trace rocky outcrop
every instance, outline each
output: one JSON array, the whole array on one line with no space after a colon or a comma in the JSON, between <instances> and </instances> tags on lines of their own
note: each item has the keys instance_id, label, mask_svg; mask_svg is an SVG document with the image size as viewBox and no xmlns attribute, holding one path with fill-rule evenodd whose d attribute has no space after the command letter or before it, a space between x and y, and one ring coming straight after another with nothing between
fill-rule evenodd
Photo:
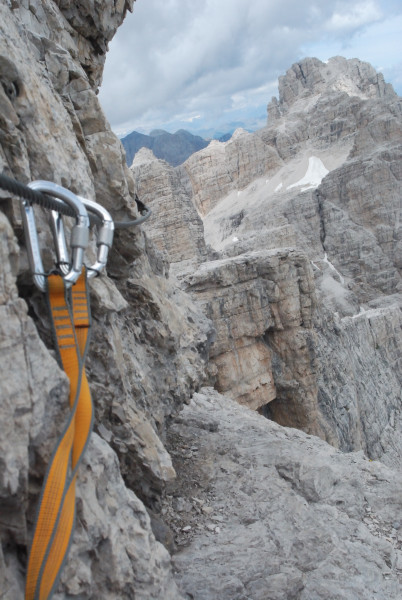
<instances>
[{"instance_id":1,"label":"rocky outcrop","mask_svg":"<svg viewBox=\"0 0 402 600\"><path fill-rule=\"evenodd\" d=\"M56 3L32 1L0 4L0 169L24 182L38 178L52 180L105 205L117 220L136 215L135 192L152 205L154 223L135 231L118 230L106 276L92 281L93 335L87 368L96 411L95 431L79 473L76 528L69 556L55 598L179 599L192 595L201 598L323 598L334 597L399 599L402 567L399 536L400 480L398 473L356 454L343 455L314 436L287 429L208 390L198 394L168 430L182 406L214 371L208 367L208 353L212 353L218 386L272 419L317 434L346 451L363 449L371 459L381 457L390 465L400 464L401 303L400 298L400 100L361 63L301 63L282 82L275 122L255 135L239 131L228 143L214 143L177 170L145 153L140 155L135 180L126 165L121 145L106 122L96 96L107 44L132 2ZM50 326L42 296L33 287L27 265L17 201L1 193L0 355L7 374L0 383L0 575L3 597L21 600L28 547L41 481L66 415L68 381L53 358ZM51 240L45 215L38 210L38 227L46 265L51 265ZM212 322L168 274L168 257L174 270L215 323L215 343ZM352 88L348 79L336 90L336 64L348 77L358 69L361 76ZM175 541L182 550L175 557L175 582L168 553L155 536L173 550ZM207 244L198 211L204 216Z\"/></svg>"},{"instance_id":2,"label":"rocky outcrop","mask_svg":"<svg viewBox=\"0 0 402 600\"><path fill-rule=\"evenodd\" d=\"M167 162L156 159L151 150L143 148L137 153L131 168L135 181L135 190L141 198L153 211L154 217L146 227L147 235L154 243L157 248L165 254L172 273L179 275L197 268L199 264L205 261L208 255L204 237L204 231L202 221L191 201L191 188L185 171L171 167Z\"/></svg>"},{"instance_id":3,"label":"rocky outcrop","mask_svg":"<svg viewBox=\"0 0 402 600\"><path fill-rule=\"evenodd\" d=\"M317 302L313 328L316 377L322 426L327 440L346 450L362 448L373 458L383 457L389 464L396 464L401 452L399 441L400 365L400 220L401 104L396 95L369 66L356 61L332 60L326 65L314 59L308 59L293 67L281 81L279 106L281 110L258 135L275 146L285 165L271 178L256 180L240 193L234 192L223 198L204 220L207 242L229 256L259 248L291 245L300 248L310 258L314 272ZM266 414L276 419L278 400L274 398ZM354 76L358 67L360 76Z\"/></svg>"},{"instance_id":4,"label":"rocky outcrop","mask_svg":"<svg viewBox=\"0 0 402 600\"><path fill-rule=\"evenodd\" d=\"M328 425L327 437L333 444L345 451L362 450L372 459L380 459L388 465L399 468L402 446L400 433L401 429L401 359L402 353L400 300L394 298L387 303L379 301L380 308L362 309L354 315L342 317L338 313L322 307L316 317L317 344L316 349L319 368L317 379L319 389L318 403Z\"/></svg>"},{"instance_id":5,"label":"rocky outcrop","mask_svg":"<svg viewBox=\"0 0 402 600\"><path fill-rule=\"evenodd\" d=\"M319 435L317 392L312 321L315 304L314 284L311 266L304 255L293 250L274 250L244 254L232 259L226 259L205 263L192 275L185 280L189 290L215 324L216 338L211 348L211 358L216 367L216 387L222 393L227 392L240 403L258 410L277 398L275 419Z\"/></svg>"},{"instance_id":6,"label":"rocky outcrop","mask_svg":"<svg viewBox=\"0 0 402 600\"><path fill-rule=\"evenodd\" d=\"M206 214L216 205L218 200L234 189L242 189L256 178L273 171L281 164L281 160L278 156L275 149L265 144L263 140L241 129L237 129L229 141L224 143L214 140L203 150L191 156L183 165L187 173L191 183L193 194L193 201L202 216Z\"/></svg>"},{"instance_id":7,"label":"rocky outcrop","mask_svg":"<svg viewBox=\"0 0 402 600\"><path fill-rule=\"evenodd\" d=\"M399 97L367 63L337 57L326 63L308 58L293 66L280 80L279 99L270 102L268 126L253 134L238 132L233 142L224 144L214 143L184 163L193 190L189 196L202 214L206 244L217 253L195 273L193 295L205 304L219 334L210 351L217 366L217 388L258 408L266 397L265 415L285 425L294 425L293 408L298 403L305 415L311 412L311 428L333 444L345 450L362 448L371 458L381 458L394 465L401 453L399 427L400 379L401 235L400 224L402 111ZM307 286L311 298L315 297L311 328L297 351L288 350L297 341L296 330L292 329L287 351L277 352L286 335L278 330L266 337L263 323L270 322L273 298L263 303L247 297L244 276L237 266L246 264L251 253L269 251L261 261L269 263L276 249L290 273L293 269L290 248L297 248L297 256L312 268L314 283ZM293 278L285 278L284 295L297 299L299 292L293 289ZM252 165L247 165L244 179L241 175L245 151ZM227 161L240 167L228 177ZM247 335L242 331L243 309L247 315ZM240 314L234 299L242 297L241 308ZM250 290L257 284L250 272ZM310 376L303 379L297 365ZM304 403L304 395L315 400Z\"/></svg>"},{"instance_id":8,"label":"rocky outcrop","mask_svg":"<svg viewBox=\"0 0 402 600\"><path fill-rule=\"evenodd\" d=\"M306 100L317 99L324 94L327 98L331 94L345 93L349 96L359 97L363 99L380 98L395 99L396 95L392 85L386 83L382 74L376 72L374 68L369 64L356 59L347 59L337 56L324 63L316 58L307 58L291 67L284 76L279 77L278 85L279 89L279 101L274 97L268 108L268 123L289 113L297 102L301 109Z\"/></svg>"},{"instance_id":9,"label":"rocky outcrop","mask_svg":"<svg viewBox=\"0 0 402 600\"><path fill-rule=\"evenodd\" d=\"M188 539L174 559L177 580L184 594L202 600L217 599L238 600L249 598L254 600L323 599L367 600L375 597L383 600L400 599L402 564L400 529L402 479L399 470L394 471L357 453L343 454L313 436L279 426L217 394L214 390L204 389L185 407L171 433L177 468L182 471L183 485L171 491L190 509L180 511L176 524L180 539ZM195 469L198 475L196 480L190 478ZM185 456L193 449L191 461Z\"/></svg>"},{"instance_id":10,"label":"rocky outcrop","mask_svg":"<svg viewBox=\"0 0 402 600\"><path fill-rule=\"evenodd\" d=\"M56 597L118 598L180 598L172 577L169 555L154 537L143 501L149 507L157 505L164 486L175 476L170 457L163 444L166 423L204 380L211 326L200 310L167 277L167 263L139 229L117 231L108 266L108 275L92 281L93 334L87 369L96 410L95 434L80 475L75 536ZM116 220L137 216L133 181L121 146L105 119L96 95L108 42L132 2L82 3L78 6L49 2L3 3L0 7L0 170L23 182L38 179L51 180L106 206ZM68 382L52 356L52 339L44 297L33 287L27 264L17 200L1 192L2 276L0 283L2 367L8 372L0 384L0 415L1 481L0 485L1 541L0 575L2 593L11 600L22 599L26 559L41 482L58 434L63 428L68 400ZM36 218L46 266L52 266L52 242L45 214L38 208Z\"/></svg>"}]
</instances>

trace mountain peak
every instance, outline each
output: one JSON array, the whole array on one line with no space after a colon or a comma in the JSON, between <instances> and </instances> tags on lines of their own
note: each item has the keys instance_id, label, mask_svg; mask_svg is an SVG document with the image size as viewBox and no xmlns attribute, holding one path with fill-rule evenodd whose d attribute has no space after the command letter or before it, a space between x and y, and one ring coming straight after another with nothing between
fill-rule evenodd
<instances>
[{"instance_id":1,"label":"mountain peak","mask_svg":"<svg viewBox=\"0 0 402 600\"><path fill-rule=\"evenodd\" d=\"M284 76L279 77L279 101L274 97L268 107L269 118L275 120L288 112L290 108L300 100L305 100L322 94L345 93L351 96L356 96L363 99L389 97L397 97L391 84L385 83L383 75L375 70L369 63L355 59L347 59L343 57L337 56L324 63L316 58L306 58L299 62L293 64Z\"/></svg>"},{"instance_id":2,"label":"mountain peak","mask_svg":"<svg viewBox=\"0 0 402 600\"><path fill-rule=\"evenodd\" d=\"M171 135L166 130L160 129L153 129L149 134L150 137L157 137L163 135Z\"/></svg>"},{"instance_id":3,"label":"mountain peak","mask_svg":"<svg viewBox=\"0 0 402 600\"><path fill-rule=\"evenodd\" d=\"M148 135L144 135L134 131L130 134L121 140L126 152L127 165L131 165L134 157L141 147L150 149L152 153L143 153L141 159L150 160L152 157L164 160L173 166L177 166L181 164L193 153L207 146L209 142L185 130L181 129L172 134L162 129L155 129Z\"/></svg>"},{"instance_id":4,"label":"mountain peak","mask_svg":"<svg viewBox=\"0 0 402 600\"><path fill-rule=\"evenodd\" d=\"M136 153L132 162L132 164L138 166L138 165L152 162L158 160L151 149L146 147L141 147Z\"/></svg>"}]
</instances>

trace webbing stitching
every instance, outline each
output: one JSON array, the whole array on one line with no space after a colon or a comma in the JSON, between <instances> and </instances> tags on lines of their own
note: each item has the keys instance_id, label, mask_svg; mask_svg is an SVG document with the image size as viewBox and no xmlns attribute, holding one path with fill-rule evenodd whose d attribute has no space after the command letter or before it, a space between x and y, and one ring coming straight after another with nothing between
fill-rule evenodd
<instances>
[{"instance_id":1,"label":"webbing stitching","mask_svg":"<svg viewBox=\"0 0 402 600\"><path fill-rule=\"evenodd\" d=\"M51 588L47 598L51 597L58 582L60 574L68 554L72 539L72 534L75 521L75 502L71 513L66 513L67 522L63 521L68 529L69 537L65 551L59 537L58 544L54 547L55 559L60 556L61 562L52 584L53 573L50 571L48 578L43 582L43 578L58 530L58 526L62 515L67 495L70 491L73 483L75 486L75 478L84 453L88 445L93 424L94 413L88 387L87 389L88 395L84 394L82 401L89 400L90 421L82 447L78 446L79 454L73 469L71 463L75 440L73 436L69 459L71 474L66 473L66 478L57 513L50 538L43 556L34 592L34 600L39 600L41 592L42 583L46 584L50 582ZM66 291L64 286L65 306L53 307L54 310L67 310L68 316L58 317L51 312L53 320L70 318L70 325L57 325L53 322L53 330L56 338L58 350L62 349L75 348L78 369L76 392L73 405L70 410L70 415L53 453L45 478L37 511L37 519L40 512L44 493L54 458L72 422L76 418L78 405L81 398L83 377L87 386L88 386L84 368L84 362L88 350L90 338L89 332L90 320L89 310L87 310L86 325L87 334L82 354L78 340L75 333L75 321L84 319L75 315L78 311L74 308L77 304L73 295L73 306L70 312L67 304ZM74 345L61 345L58 341L65 338L72 338L76 341ZM71 334L65 335L57 334L57 330L71 328L71 321L74 323ZM88 290L79 293L80 297L88 298ZM70 528L69 515L73 517ZM58 351L61 362L62 358ZM81 325L77 326L82 329Z\"/></svg>"},{"instance_id":2,"label":"webbing stitching","mask_svg":"<svg viewBox=\"0 0 402 600\"><path fill-rule=\"evenodd\" d=\"M43 484L35 521L37 522L39 516L46 487L51 468L57 452L75 416L76 407L78 402L80 391L80 385L82 374L82 364L79 352L77 352L77 359L79 370L78 372L76 392L73 405L70 411L70 415L60 436L49 463ZM42 575L56 530L60 515L60 508L56 517L51 536L42 559L41 566L37 576L34 594L34 600L40 600L40 587ZM69 310L65 290L64 291L66 304L64 308L68 312L68 316L60 317L54 317L48 295L46 296L48 303L51 317L57 319L68 319L70 316L70 322L73 330L73 321L71 311ZM60 502L60 507L63 505L63 500L68 488L67 484L68 476L67 476L62 496ZM57 335L54 331L56 338L56 348L61 362L61 358L59 350L59 345L57 341ZM74 347L78 348L78 344L69 347ZM36 529L35 527L34 538L35 538Z\"/></svg>"},{"instance_id":3,"label":"webbing stitching","mask_svg":"<svg viewBox=\"0 0 402 600\"><path fill-rule=\"evenodd\" d=\"M79 466L81 462L89 442L94 420L94 413L92 406L91 419L86 440L75 466L72 471L68 485L60 507L60 515L63 508L66 495L75 478ZM51 597L56 587L61 572L68 555L69 549L72 542L72 533L71 534L64 557L60 566L58 574L49 593L49 598ZM89 313L88 320L87 335L82 355L79 351L79 355L83 365L84 365L90 342L90 332L91 318ZM73 314L74 312L74 294L78 292L72 292ZM75 511L74 511L72 532L73 530L76 517ZM86 289L85 295L89 305L88 290ZM86 376L84 367L82 373L86 378ZM87 280L85 276L85 284ZM77 347L79 350L79 343Z\"/></svg>"}]
</instances>

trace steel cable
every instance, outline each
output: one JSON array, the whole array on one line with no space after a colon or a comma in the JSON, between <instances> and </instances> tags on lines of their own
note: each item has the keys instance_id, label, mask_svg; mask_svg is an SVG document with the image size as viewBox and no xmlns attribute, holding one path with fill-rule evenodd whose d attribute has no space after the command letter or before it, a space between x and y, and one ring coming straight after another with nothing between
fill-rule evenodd
<instances>
[{"instance_id":1,"label":"steel cable","mask_svg":"<svg viewBox=\"0 0 402 600\"><path fill-rule=\"evenodd\" d=\"M18 197L26 200L32 204L36 204L50 210L55 210L67 216L74 217L77 215L67 204L63 203L63 205L58 201L52 198L52 196L34 190L2 173L0 176L0 188ZM141 224L147 220L151 214L151 210L147 207L135 195L135 200L139 211L142 217L132 220L114 222L115 229L127 229ZM101 225L101 221L98 216L94 215L93 213L89 213L91 224Z\"/></svg>"}]
</instances>

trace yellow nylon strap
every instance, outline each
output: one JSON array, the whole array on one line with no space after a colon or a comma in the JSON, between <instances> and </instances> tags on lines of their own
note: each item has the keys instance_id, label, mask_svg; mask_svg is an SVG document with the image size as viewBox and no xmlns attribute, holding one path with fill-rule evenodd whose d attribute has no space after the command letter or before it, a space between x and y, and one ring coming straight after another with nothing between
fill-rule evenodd
<instances>
[{"instance_id":1,"label":"yellow nylon strap","mask_svg":"<svg viewBox=\"0 0 402 600\"><path fill-rule=\"evenodd\" d=\"M70 416L49 465L42 492L28 566L25 600L48 600L52 595L69 548L75 517L75 484L78 465L85 449L91 431L93 414L92 402L83 364L87 348L90 322L85 273L82 273L72 292L72 312L67 302L64 281L60 275L52 275L48 276L49 304L58 348L63 368L70 379Z\"/></svg>"}]
</instances>

